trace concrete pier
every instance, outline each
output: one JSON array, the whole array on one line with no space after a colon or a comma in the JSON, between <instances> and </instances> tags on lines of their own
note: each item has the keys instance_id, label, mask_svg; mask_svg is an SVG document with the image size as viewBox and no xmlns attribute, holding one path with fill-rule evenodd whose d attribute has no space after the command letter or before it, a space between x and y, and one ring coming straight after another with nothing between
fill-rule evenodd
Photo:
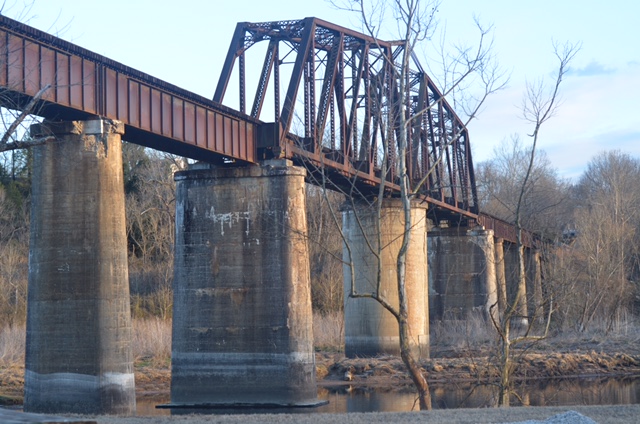
<instances>
[{"instance_id":1,"label":"concrete pier","mask_svg":"<svg viewBox=\"0 0 640 424\"><path fill-rule=\"evenodd\" d=\"M306 171L285 160L272 160L261 165L235 168L196 168L176 174L177 196L171 399L169 407L278 406L312 406L318 404L314 358L304 182Z\"/></svg>"},{"instance_id":2,"label":"concrete pier","mask_svg":"<svg viewBox=\"0 0 640 424\"><path fill-rule=\"evenodd\" d=\"M517 298L517 303L515 313L512 317L511 322L514 329L523 329L527 327L529 323L529 312L527 298L528 296L526 280L526 275L524 281L518 278L518 272L519 266L517 245L505 242L504 251L504 257L505 267L508 308L515 303Z\"/></svg>"},{"instance_id":3,"label":"concrete pier","mask_svg":"<svg viewBox=\"0 0 640 424\"><path fill-rule=\"evenodd\" d=\"M345 329L345 353L347 357L372 356L380 354L399 354L399 334L398 323L394 316L374 299L349 297L351 289L352 273L356 293L374 293L378 279L378 261L376 257L378 253L381 261L380 292L394 307L398 308L397 265L397 257L402 241L404 230L404 213L400 201L396 199L384 199L382 206L380 222L378 222L376 206L358 205L354 208L348 206L343 212L343 231L346 239L343 251L345 291L344 299ZM413 226L411 232L411 240L406 262L406 290L409 303L409 331L412 349L415 355L424 358L429 358L428 286L426 233L427 229L426 204L413 204L411 213ZM349 264L353 261L353 269Z\"/></svg>"},{"instance_id":4,"label":"concrete pier","mask_svg":"<svg viewBox=\"0 0 640 424\"><path fill-rule=\"evenodd\" d=\"M45 123L31 127L33 137L56 135L57 141L33 148L33 171L25 379L24 411L50 413L135 414L135 399L130 316L121 138L124 128L121 123L103 120L79 122Z\"/></svg>"},{"instance_id":5,"label":"concrete pier","mask_svg":"<svg viewBox=\"0 0 640 424\"><path fill-rule=\"evenodd\" d=\"M496 281L498 293L498 308L501 315L505 313L507 302L507 289L506 276L504 252L504 239L500 238L494 238L494 244L495 252L494 256L495 260L496 276Z\"/></svg>"},{"instance_id":6,"label":"concrete pier","mask_svg":"<svg viewBox=\"0 0 640 424\"><path fill-rule=\"evenodd\" d=\"M429 246L430 288L430 303L431 319L435 320L452 319L464 320L471 311L480 311L486 319L491 311L498 317L498 289L496 277L496 267L493 231L480 228L434 228L429 232L428 239Z\"/></svg>"},{"instance_id":7,"label":"concrete pier","mask_svg":"<svg viewBox=\"0 0 640 424\"><path fill-rule=\"evenodd\" d=\"M542 285L540 253L537 249L529 248L525 250L526 266L526 278L528 298L528 308L529 316L539 322L544 322L545 318L545 312L543 309L544 298Z\"/></svg>"}]
</instances>

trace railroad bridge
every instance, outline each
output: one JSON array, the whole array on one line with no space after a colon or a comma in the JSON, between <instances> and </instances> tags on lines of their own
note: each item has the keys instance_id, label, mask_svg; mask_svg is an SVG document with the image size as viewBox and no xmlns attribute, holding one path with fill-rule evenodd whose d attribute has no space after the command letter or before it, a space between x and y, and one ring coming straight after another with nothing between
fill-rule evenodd
<instances>
[{"instance_id":1,"label":"railroad bridge","mask_svg":"<svg viewBox=\"0 0 640 424\"><path fill-rule=\"evenodd\" d=\"M135 406L121 148L121 139L196 160L189 170L177 173L175 258L171 406L311 406L317 404L306 230L305 182L340 191L353 200L343 213L343 228L356 268L345 268L345 276L363 291L372 283L375 257L368 245L372 228L383 228L385 285L393 294L397 237L403 233L399 193L397 137L407 135L407 175L417 190L411 213L415 222L407 272L413 349L425 358L429 350L429 320L504 304L518 290L509 283L515 233L513 226L479 212L468 131L414 56L404 86L397 82L398 58L403 55L404 43L382 41L315 18L292 21L237 24L212 101L26 25L0 15L0 105L44 117L44 121L31 127L31 137L43 142L34 151L24 410L48 412L132 413ZM398 352L397 325L391 315L370 299L345 298L345 348L347 356ZM532 271L521 315L527 317L526 306L539 307L540 274ZM381 218L362 199L381 201ZM395 118L403 110L409 123L402 129Z\"/></svg>"}]
</instances>

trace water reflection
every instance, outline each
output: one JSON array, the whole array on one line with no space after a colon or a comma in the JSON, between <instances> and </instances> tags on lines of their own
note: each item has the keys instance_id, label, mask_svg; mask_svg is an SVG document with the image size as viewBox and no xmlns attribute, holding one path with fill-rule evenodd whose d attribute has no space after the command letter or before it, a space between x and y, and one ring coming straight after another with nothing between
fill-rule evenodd
<instances>
[{"instance_id":1,"label":"water reflection","mask_svg":"<svg viewBox=\"0 0 640 424\"><path fill-rule=\"evenodd\" d=\"M640 404L640 378L624 378L620 379L604 378L577 378L575 379L530 380L516 384L515 390L518 396L513 396L511 406L547 406ZM416 395L409 391L384 391L361 388L335 388L319 389L319 397L330 400L331 404L317 410L324 412L357 412L380 411L399 412L416 410ZM431 385L432 405L434 409L493 407L497 405L498 388L493 385L470 383L457 383L459 384Z\"/></svg>"},{"instance_id":2,"label":"water reflection","mask_svg":"<svg viewBox=\"0 0 640 424\"><path fill-rule=\"evenodd\" d=\"M532 380L518 384L516 388L519 398L513 397L511 405L550 406L640 404L640 377L636 378L591 378ZM310 413L314 412L329 413L368 412L403 412L417 409L416 395L408 390L388 390L363 387L337 386L337 387L319 387L318 398L329 401L328 405L310 409L281 411ZM431 392L434 409L492 407L496 405L497 395L497 387L490 385L480 385L472 383L458 383L460 384L432 385ZM140 398L137 402L138 416L161 415L170 415L170 410L156 409L155 406L169 401L168 397ZM230 411L225 409L224 413L251 413L246 410ZM203 413L217 413L210 410L199 410Z\"/></svg>"},{"instance_id":3,"label":"water reflection","mask_svg":"<svg viewBox=\"0 0 640 424\"><path fill-rule=\"evenodd\" d=\"M367 412L379 411L380 412L403 412L413 410L417 408L416 397L413 392L403 391L395 391L366 388L353 388L349 386L344 386L333 388L319 388L319 398L328 400L330 404L317 408L317 412L328 413Z\"/></svg>"}]
</instances>

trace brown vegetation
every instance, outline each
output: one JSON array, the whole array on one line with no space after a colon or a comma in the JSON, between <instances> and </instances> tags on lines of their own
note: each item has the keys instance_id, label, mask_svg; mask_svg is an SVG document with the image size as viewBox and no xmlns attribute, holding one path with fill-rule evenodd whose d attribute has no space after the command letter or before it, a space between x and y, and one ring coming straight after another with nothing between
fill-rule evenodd
<instances>
[{"instance_id":1,"label":"brown vegetation","mask_svg":"<svg viewBox=\"0 0 640 424\"><path fill-rule=\"evenodd\" d=\"M635 325L617 324L618 332L592 331L586 334L577 332L555 337L517 351L514 375L515 380L587 376L640 376L640 329ZM468 319L469 325L464 321L435 325L432 334L432 359L421 361L419 365L430 383L464 382L482 384L495 382L500 375L492 357L496 351L490 326L478 317ZM314 335L316 342L316 368L319 385L331 386L347 384L354 386L406 389L412 384L400 357L386 356L350 359L344 357L341 313L314 316ZM136 388L139 396L167 397L170 385L170 365L171 321L157 319L135 319L133 328ZM24 326L17 326L0 330L0 404L22 403L24 378Z\"/></svg>"}]
</instances>

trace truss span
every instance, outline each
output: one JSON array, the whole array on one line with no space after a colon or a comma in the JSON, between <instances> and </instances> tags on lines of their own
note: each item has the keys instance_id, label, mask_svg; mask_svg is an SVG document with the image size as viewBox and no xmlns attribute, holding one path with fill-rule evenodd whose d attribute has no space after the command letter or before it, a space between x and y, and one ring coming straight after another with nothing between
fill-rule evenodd
<instances>
[{"instance_id":1,"label":"truss span","mask_svg":"<svg viewBox=\"0 0 640 424\"><path fill-rule=\"evenodd\" d=\"M21 110L42 91L33 113L51 120L89 119L96 116L124 121L127 141L198 160L229 166L252 164L268 157L284 157L308 167L312 176L326 178L336 187L354 189L364 194L374 193L383 181L391 196L398 192L396 169L396 139L401 128L386 125L385 117L405 111L411 124L405 128L409 145L407 161L412 182L425 180L419 196L431 204L432 218L492 228L498 237L515 242L513 227L486 215L479 215L468 131L415 59L408 75L405 96L400 96L396 76L397 60L404 47L401 43L381 41L315 18L267 23L241 23L237 25L213 101L11 19L0 15L0 106ZM247 67L254 51L259 52L258 67ZM237 102L235 109L223 105L231 100ZM382 155L385 143L389 149L388 155ZM383 176L383 159L389 172ZM399 97L407 100L405 104L398 104ZM261 69L252 74L248 69Z\"/></svg>"},{"instance_id":2,"label":"truss span","mask_svg":"<svg viewBox=\"0 0 640 424\"><path fill-rule=\"evenodd\" d=\"M213 99L248 113L254 118L269 122L260 128L259 155L292 158L324 176L331 174L331 182L344 190L376 188L384 181L391 191L397 191L397 140L402 130L406 133L408 144L407 161L409 174L414 186L423 183L418 193L439 209L449 211L459 216L477 214L477 198L468 131L413 55L405 83L400 85L400 61L405 45L400 42L387 42L314 18L301 20L258 23L239 23L236 28ZM400 129L397 117L402 113L409 124ZM403 84L406 89L405 93L398 92ZM261 69L260 74L250 70Z\"/></svg>"}]
</instances>

